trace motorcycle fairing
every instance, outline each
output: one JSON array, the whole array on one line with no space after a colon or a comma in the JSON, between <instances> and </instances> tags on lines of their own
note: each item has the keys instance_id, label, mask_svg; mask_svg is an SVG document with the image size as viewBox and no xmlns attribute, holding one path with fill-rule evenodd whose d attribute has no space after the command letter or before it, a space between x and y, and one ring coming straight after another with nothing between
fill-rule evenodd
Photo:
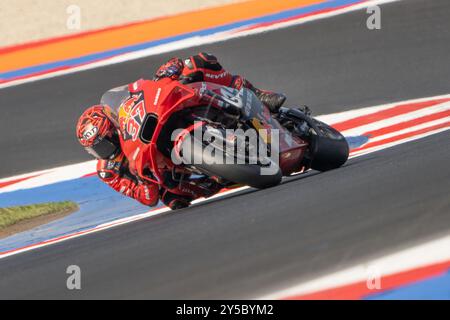
<instances>
[{"instance_id":1,"label":"motorcycle fairing","mask_svg":"<svg viewBox=\"0 0 450 320\"><path fill-rule=\"evenodd\" d=\"M129 99L123 101L118 110L118 114L123 116L120 128L121 133L120 140L123 151L129 160L130 170L145 179L164 186L163 172L174 168L174 164L157 149L157 142L162 129L172 114L183 109L202 105L196 93L206 89L212 91L216 94L226 98L242 107L244 120L249 120L255 129L263 128L269 130L278 129L280 133L280 168L284 174L289 174L300 169L299 161L307 143L299 138L295 137L272 117L269 111L250 90L244 88L239 90L205 82L184 85L170 79L163 79L157 82L142 79L128 85ZM151 141L142 140L145 121L150 115L157 120L153 129ZM143 173L148 169L153 173L155 177L148 177Z\"/></svg>"}]
</instances>

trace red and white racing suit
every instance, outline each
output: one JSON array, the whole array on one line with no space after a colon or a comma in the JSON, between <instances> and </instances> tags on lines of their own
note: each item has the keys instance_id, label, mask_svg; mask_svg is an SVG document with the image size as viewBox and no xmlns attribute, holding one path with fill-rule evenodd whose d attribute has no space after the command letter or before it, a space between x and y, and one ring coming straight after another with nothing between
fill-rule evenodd
<instances>
[{"instance_id":1,"label":"red and white racing suit","mask_svg":"<svg viewBox=\"0 0 450 320\"><path fill-rule=\"evenodd\" d=\"M98 160L97 169L98 176L106 183L115 190L127 196L135 199L145 205L152 206L156 205L159 199L159 188L157 184L144 182L129 171L128 161L122 151L118 156L111 160Z\"/></svg>"}]
</instances>

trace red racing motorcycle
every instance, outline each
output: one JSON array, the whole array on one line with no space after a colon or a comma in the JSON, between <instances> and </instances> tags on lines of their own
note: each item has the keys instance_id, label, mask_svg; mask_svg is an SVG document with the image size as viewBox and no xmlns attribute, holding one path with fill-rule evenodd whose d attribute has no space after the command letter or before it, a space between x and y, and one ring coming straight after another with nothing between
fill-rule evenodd
<instances>
[{"instance_id":1,"label":"red racing motorcycle","mask_svg":"<svg viewBox=\"0 0 450 320\"><path fill-rule=\"evenodd\" d=\"M344 137L336 130L326 124L311 117L302 108L281 108L277 115L271 114L252 91L245 88L239 90L206 82L185 84L169 79L163 79L157 82L148 80L140 80L129 85L110 90L103 95L101 103L110 106L114 111L120 133L121 146L129 162L130 170L141 178L158 184L167 189L173 189L182 182L196 190L203 190L206 197L211 190L209 183L213 182L225 188L234 185L246 185L256 188L266 188L279 184L283 176L287 176L310 169L325 171L340 167L348 160L349 148ZM180 193L193 194L191 190L181 190Z\"/></svg>"}]
</instances>

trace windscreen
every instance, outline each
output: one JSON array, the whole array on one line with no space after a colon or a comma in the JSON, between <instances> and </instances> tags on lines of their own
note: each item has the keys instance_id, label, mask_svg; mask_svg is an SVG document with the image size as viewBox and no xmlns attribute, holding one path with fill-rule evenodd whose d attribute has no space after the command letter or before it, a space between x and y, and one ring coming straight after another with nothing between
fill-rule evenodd
<instances>
[{"instance_id":1,"label":"windscreen","mask_svg":"<svg viewBox=\"0 0 450 320\"><path fill-rule=\"evenodd\" d=\"M112 108L113 111L117 114L121 105L126 99L130 98L130 93L128 89L128 85L123 85L125 86L118 87L110 90L103 94L101 98L101 102L100 103L104 105L107 105Z\"/></svg>"},{"instance_id":2,"label":"windscreen","mask_svg":"<svg viewBox=\"0 0 450 320\"><path fill-rule=\"evenodd\" d=\"M230 103L242 110L242 119L246 120L251 119L259 114L264 114L264 106L257 97L251 90L244 88L238 90L226 87L222 87L220 91L221 96Z\"/></svg>"}]
</instances>

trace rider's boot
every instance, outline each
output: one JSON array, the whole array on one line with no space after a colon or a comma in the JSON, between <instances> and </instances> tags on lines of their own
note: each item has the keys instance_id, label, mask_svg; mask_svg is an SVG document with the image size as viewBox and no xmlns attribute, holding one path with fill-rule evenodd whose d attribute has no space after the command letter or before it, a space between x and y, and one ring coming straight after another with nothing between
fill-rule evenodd
<instances>
[{"instance_id":1,"label":"rider's boot","mask_svg":"<svg viewBox=\"0 0 450 320\"><path fill-rule=\"evenodd\" d=\"M259 89L255 87L254 86L251 90L255 93L262 103L266 105L270 110L273 113L278 113L278 111L282 105L283 105L286 100L286 96L284 94L263 90Z\"/></svg>"},{"instance_id":2,"label":"rider's boot","mask_svg":"<svg viewBox=\"0 0 450 320\"><path fill-rule=\"evenodd\" d=\"M189 197L175 194L167 190L163 189L161 189L160 194L160 198L164 205L168 207L173 210L175 210L185 208L190 206L191 202L192 199Z\"/></svg>"},{"instance_id":3,"label":"rider's boot","mask_svg":"<svg viewBox=\"0 0 450 320\"><path fill-rule=\"evenodd\" d=\"M232 86L233 87L239 90L242 86L249 89L254 92L259 99L264 104L269 108L272 113L277 113L286 100L286 96L283 94L270 91L264 90L259 89L254 86L246 79L240 76L234 76Z\"/></svg>"}]
</instances>

